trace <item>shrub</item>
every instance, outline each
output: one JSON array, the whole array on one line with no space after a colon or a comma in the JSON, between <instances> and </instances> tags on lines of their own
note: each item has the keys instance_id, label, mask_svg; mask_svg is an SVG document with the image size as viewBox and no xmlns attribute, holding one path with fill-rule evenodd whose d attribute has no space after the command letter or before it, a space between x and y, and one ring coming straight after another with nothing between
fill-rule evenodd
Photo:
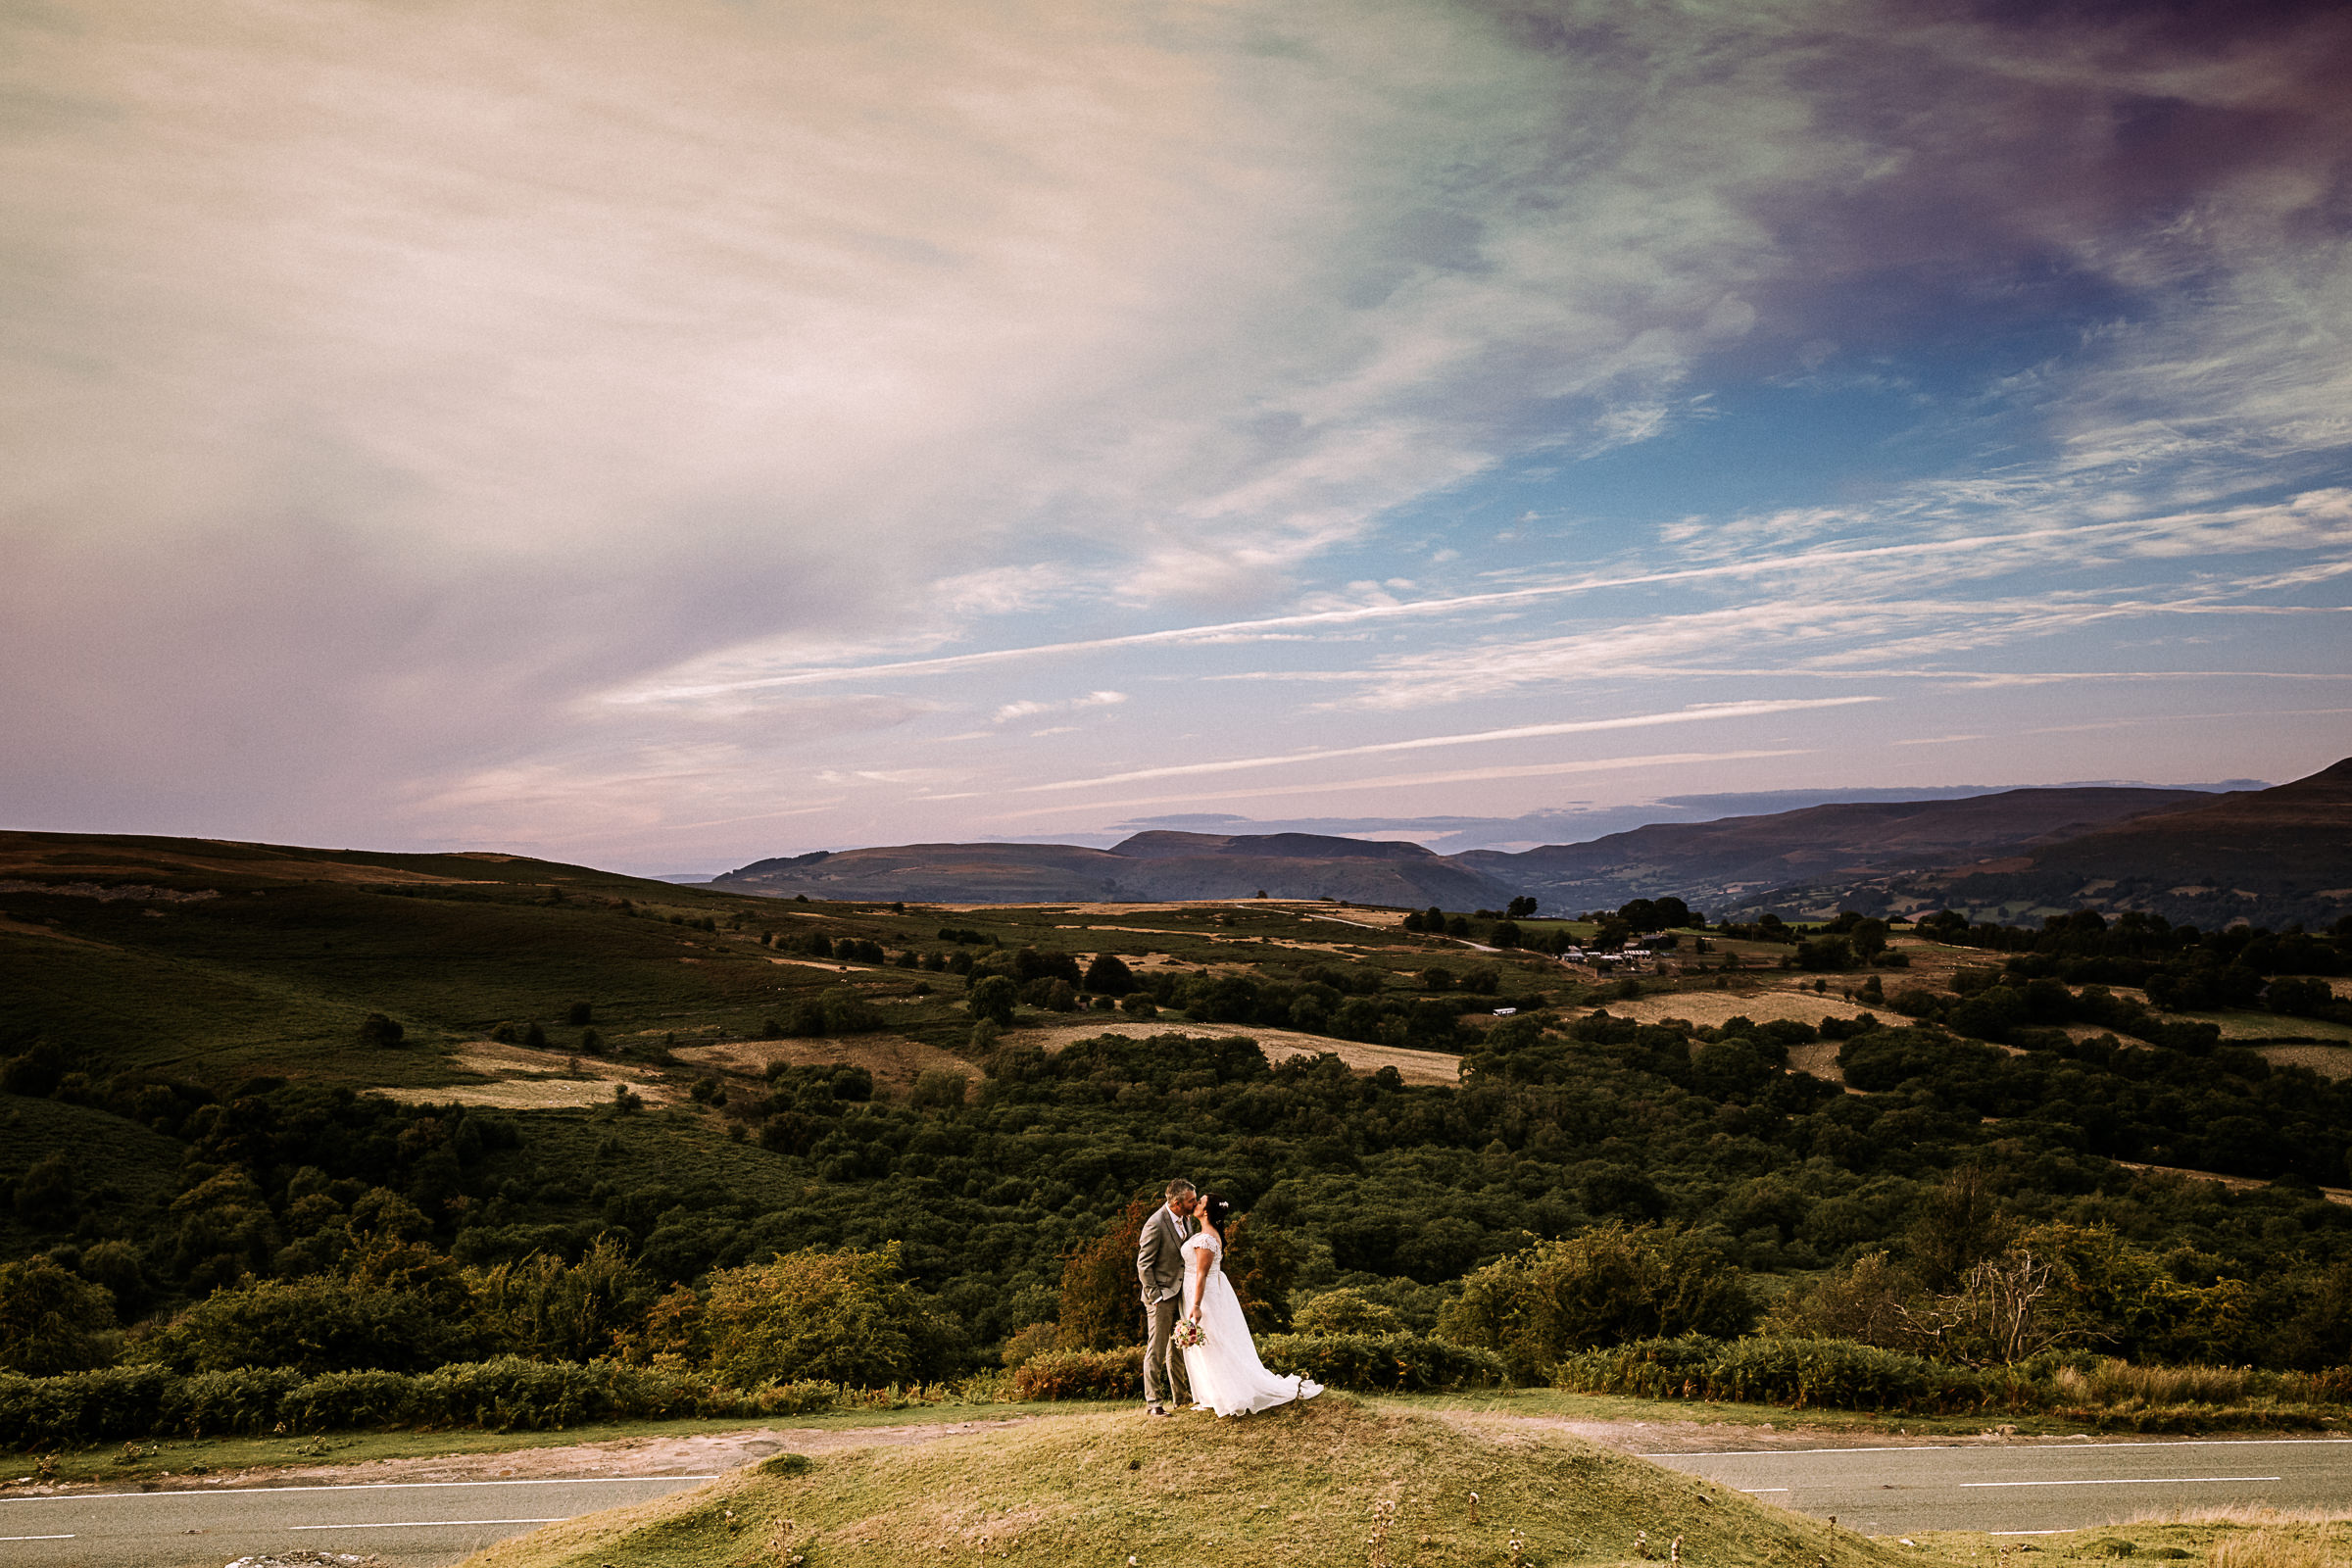
<instances>
[{"instance_id":1,"label":"shrub","mask_svg":"<svg viewBox=\"0 0 2352 1568\"><path fill-rule=\"evenodd\" d=\"M113 1297L102 1287L89 1283L43 1257L0 1264L0 1369L38 1376L90 1369L112 1359L116 1323Z\"/></svg>"},{"instance_id":2,"label":"shrub","mask_svg":"<svg viewBox=\"0 0 2352 1568\"><path fill-rule=\"evenodd\" d=\"M1022 1400L1131 1399L1142 1397L1142 1346L1131 1346L1122 1349L1058 1351L1035 1355L1013 1371L1012 1386L1015 1397Z\"/></svg>"},{"instance_id":3,"label":"shrub","mask_svg":"<svg viewBox=\"0 0 2352 1568\"><path fill-rule=\"evenodd\" d=\"M211 1373L250 1367L290 1367L301 1375L360 1369L420 1370L473 1352L475 1335L461 1293L402 1289L356 1280L318 1276L294 1280L269 1280L214 1292L134 1348L131 1354L190 1373Z\"/></svg>"},{"instance_id":4,"label":"shrub","mask_svg":"<svg viewBox=\"0 0 2352 1568\"><path fill-rule=\"evenodd\" d=\"M1524 1382L1544 1381L1560 1358L1576 1350L1632 1340L1696 1334L1726 1336L1744 1332L1756 1318L1757 1304L1740 1273L1715 1250L1683 1231L1611 1223L1566 1239L1544 1241L1476 1271L1464 1280L1461 1295L1441 1313L1437 1330L1445 1339L1499 1352L1514 1377Z\"/></svg>"},{"instance_id":5,"label":"shrub","mask_svg":"<svg viewBox=\"0 0 2352 1568\"><path fill-rule=\"evenodd\" d=\"M1366 1392L1440 1392L1464 1388L1496 1386L1505 1381L1503 1359L1493 1352L1403 1333L1329 1335L1268 1335L1257 1340L1260 1358L1272 1372L1302 1375L1330 1387Z\"/></svg>"},{"instance_id":6,"label":"shrub","mask_svg":"<svg viewBox=\"0 0 2352 1568\"><path fill-rule=\"evenodd\" d=\"M607 1235L594 1242L575 1266L560 1259L540 1252L467 1277L484 1339L501 1350L547 1360L586 1360L612 1353L617 1337L642 1323L656 1296L655 1282L634 1265L618 1239Z\"/></svg>"},{"instance_id":7,"label":"shrub","mask_svg":"<svg viewBox=\"0 0 2352 1568\"><path fill-rule=\"evenodd\" d=\"M398 1022L379 1012L368 1012L357 1028L357 1041L360 1046L370 1049L387 1049L401 1046L405 1039L405 1027Z\"/></svg>"},{"instance_id":8,"label":"shrub","mask_svg":"<svg viewBox=\"0 0 2352 1568\"><path fill-rule=\"evenodd\" d=\"M1038 1355L1054 1350L1059 1335L1059 1325L1049 1320L1029 1324L1008 1339L1001 1351L1002 1364L1009 1368L1017 1367Z\"/></svg>"},{"instance_id":9,"label":"shrub","mask_svg":"<svg viewBox=\"0 0 2352 1568\"><path fill-rule=\"evenodd\" d=\"M499 1430L544 1430L599 1419L662 1419L694 1416L765 1419L844 1408L895 1408L962 1396L988 1399L1003 1393L995 1379L972 1379L954 1391L940 1386L858 1389L824 1381L770 1382L746 1390L714 1385L702 1373L614 1362L555 1363L506 1357L453 1364L426 1373L334 1372L308 1378L283 1368L239 1369L186 1376L150 1364L42 1378L0 1373L0 1446L23 1447L172 1435L254 1435L283 1429L306 1432L397 1425L463 1426Z\"/></svg>"},{"instance_id":10,"label":"shrub","mask_svg":"<svg viewBox=\"0 0 2352 1568\"><path fill-rule=\"evenodd\" d=\"M812 1378L862 1384L905 1382L933 1373L944 1348L944 1329L900 1274L900 1246L895 1241L874 1251L807 1250L775 1258L772 1262L712 1273L706 1315L715 1371L741 1385Z\"/></svg>"},{"instance_id":11,"label":"shrub","mask_svg":"<svg viewBox=\"0 0 2352 1568\"><path fill-rule=\"evenodd\" d=\"M1846 1341L1759 1337L1728 1343L1702 1336L1647 1340L1581 1352L1560 1361L1554 1380L1559 1387L1587 1393L1730 1400L1787 1405L1906 1412L1948 1412L1982 1408L2004 1384L1972 1370Z\"/></svg>"},{"instance_id":12,"label":"shrub","mask_svg":"<svg viewBox=\"0 0 2352 1568\"><path fill-rule=\"evenodd\" d=\"M1159 1205L1160 1199L1146 1195L1133 1200L1101 1237L1065 1254L1059 1289L1060 1344L1075 1349L1105 1350L1134 1343L1142 1327L1141 1292L1136 1266L1143 1225Z\"/></svg>"},{"instance_id":13,"label":"shrub","mask_svg":"<svg viewBox=\"0 0 2352 1568\"><path fill-rule=\"evenodd\" d=\"M1403 1324L1394 1309L1349 1287L1313 1296L1296 1314L1296 1328L1299 1335L1340 1336L1387 1335L1401 1331Z\"/></svg>"}]
</instances>

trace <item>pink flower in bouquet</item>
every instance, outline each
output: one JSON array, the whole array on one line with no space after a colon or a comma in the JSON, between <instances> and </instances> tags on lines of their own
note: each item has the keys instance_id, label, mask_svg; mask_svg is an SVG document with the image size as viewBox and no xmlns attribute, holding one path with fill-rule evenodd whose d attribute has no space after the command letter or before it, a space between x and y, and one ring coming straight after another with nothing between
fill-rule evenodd
<instances>
[{"instance_id":1,"label":"pink flower in bouquet","mask_svg":"<svg viewBox=\"0 0 2352 1568\"><path fill-rule=\"evenodd\" d=\"M1200 1348L1205 1344L1205 1336L1200 1324L1193 1319L1184 1319L1176 1325L1172 1335L1172 1342L1178 1348L1187 1349Z\"/></svg>"}]
</instances>

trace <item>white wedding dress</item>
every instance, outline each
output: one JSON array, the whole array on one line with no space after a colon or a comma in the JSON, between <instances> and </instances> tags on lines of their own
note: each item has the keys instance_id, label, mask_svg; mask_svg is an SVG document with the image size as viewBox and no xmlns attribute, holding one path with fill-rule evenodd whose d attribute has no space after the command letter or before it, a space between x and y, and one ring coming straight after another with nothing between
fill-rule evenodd
<instances>
[{"instance_id":1,"label":"white wedding dress","mask_svg":"<svg viewBox=\"0 0 2352 1568\"><path fill-rule=\"evenodd\" d=\"M1185 1298L1189 1303L1198 1257L1206 1254L1208 1271L1200 1293L1199 1318L1204 1343L1183 1351L1194 1401L1223 1417L1244 1415L1321 1394L1322 1386L1302 1377L1271 1374L1261 1363L1238 1298L1221 1270L1222 1249L1218 1241L1203 1232L1187 1240L1183 1248L1186 1263Z\"/></svg>"}]
</instances>

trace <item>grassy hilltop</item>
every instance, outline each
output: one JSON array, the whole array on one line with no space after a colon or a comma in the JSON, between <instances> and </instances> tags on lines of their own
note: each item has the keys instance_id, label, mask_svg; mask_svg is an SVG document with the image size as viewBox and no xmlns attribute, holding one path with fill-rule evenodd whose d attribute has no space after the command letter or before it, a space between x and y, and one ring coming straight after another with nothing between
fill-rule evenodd
<instances>
[{"instance_id":1,"label":"grassy hilltop","mask_svg":"<svg viewBox=\"0 0 2352 1568\"><path fill-rule=\"evenodd\" d=\"M1895 1549L1562 1434L1497 1436L1328 1394L1304 1405L1231 1422L1199 1415L1147 1424L1126 1413L1056 1420L1007 1434L980 1434L908 1448L866 1448L811 1461L788 1455L680 1496L542 1530L477 1553L469 1568L653 1568L736 1562L887 1568L981 1561L1035 1566L1124 1563L1259 1568L1469 1563L1666 1561L1678 1536L1684 1560L1716 1568L1892 1562ZM1376 1504L1395 1504L1385 1524Z\"/></svg>"}]
</instances>

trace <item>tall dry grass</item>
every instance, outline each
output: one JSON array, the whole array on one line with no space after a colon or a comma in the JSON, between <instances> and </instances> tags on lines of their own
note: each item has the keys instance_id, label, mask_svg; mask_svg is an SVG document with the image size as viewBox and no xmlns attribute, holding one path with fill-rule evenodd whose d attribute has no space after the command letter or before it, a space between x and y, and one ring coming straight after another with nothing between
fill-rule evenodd
<instances>
[{"instance_id":1,"label":"tall dry grass","mask_svg":"<svg viewBox=\"0 0 2352 1568\"><path fill-rule=\"evenodd\" d=\"M2059 1368L2051 1380L2062 1404L2120 1406L2134 1401L2149 1405L2201 1404L2233 1404L2247 1399L2256 1378L2250 1368L2198 1366L2174 1367L2139 1365L2109 1357L2084 1370L2072 1367Z\"/></svg>"},{"instance_id":2,"label":"tall dry grass","mask_svg":"<svg viewBox=\"0 0 2352 1568\"><path fill-rule=\"evenodd\" d=\"M2211 1568L2328 1568L2330 1555L2322 1542L2308 1535L2263 1528L2243 1535L2227 1536L2216 1543L2209 1559Z\"/></svg>"}]
</instances>

